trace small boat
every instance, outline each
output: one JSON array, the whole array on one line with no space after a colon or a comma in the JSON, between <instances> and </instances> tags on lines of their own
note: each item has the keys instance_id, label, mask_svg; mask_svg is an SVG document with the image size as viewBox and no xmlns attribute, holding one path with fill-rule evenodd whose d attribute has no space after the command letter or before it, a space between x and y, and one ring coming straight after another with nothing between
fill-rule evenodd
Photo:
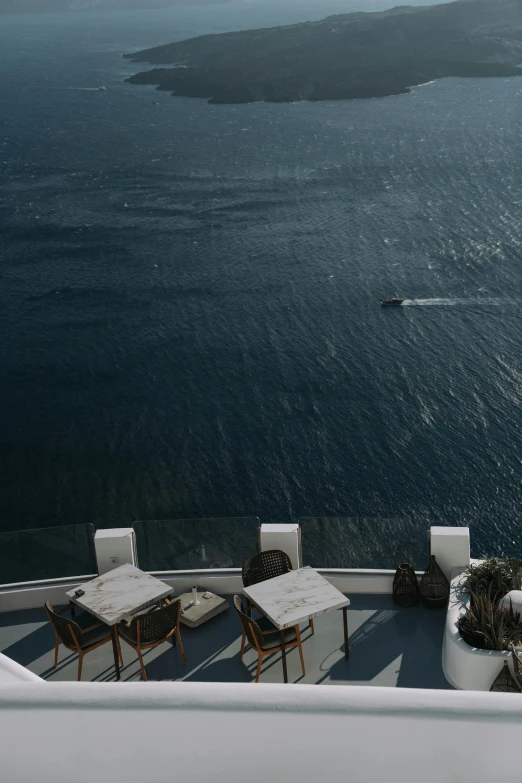
<instances>
[{"instance_id":1,"label":"small boat","mask_svg":"<svg viewBox=\"0 0 522 783\"><path fill-rule=\"evenodd\" d=\"M402 305L405 300L404 298L394 297L393 297L389 299L380 299L381 305L385 306L392 305L398 306Z\"/></svg>"}]
</instances>

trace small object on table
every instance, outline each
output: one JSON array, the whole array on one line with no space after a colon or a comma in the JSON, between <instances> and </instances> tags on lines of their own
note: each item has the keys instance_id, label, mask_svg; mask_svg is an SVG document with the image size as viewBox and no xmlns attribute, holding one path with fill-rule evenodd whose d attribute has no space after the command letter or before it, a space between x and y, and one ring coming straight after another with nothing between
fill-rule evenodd
<instances>
[{"instance_id":1,"label":"small object on table","mask_svg":"<svg viewBox=\"0 0 522 783\"><path fill-rule=\"evenodd\" d=\"M263 614L280 630L282 659L284 682L288 682L284 633L285 629L307 622L317 616L339 608L343 608L343 621L345 658L349 659L349 650L347 608L350 604L350 600L316 571L308 566L255 584L249 587L244 587L243 592L252 603Z\"/></svg>"},{"instance_id":2,"label":"small object on table","mask_svg":"<svg viewBox=\"0 0 522 783\"><path fill-rule=\"evenodd\" d=\"M416 573L411 563L405 562L401 562L398 567L395 574L393 584L393 600L396 605L402 607L411 607L417 604L419 599L419 588Z\"/></svg>"},{"instance_id":3,"label":"small object on table","mask_svg":"<svg viewBox=\"0 0 522 783\"><path fill-rule=\"evenodd\" d=\"M84 609L102 622L111 627L116 679L120 680L120 674L117 631L117 625L123 619L172 594L172 588L166 584L130 564L124 564L80 586L84 593L80 598L76 594L76 589L66 593L70 600L78 606Z\"/></svg>"},{"instance_id":4,"label":"small object on table","mask_svg":"<svg viewBox=\"0 0 522 783\"><path fill-rule=\"evenodd\" d=\"M78 597L82 597L84 594L85 596L85 591L80 588L76 590L75 591L75 596Z\"/></svg>"},{"instance_id":5,"label":"small object on table","mask_svg":"<svg viewBox=\"0 0 522 783\"><path fill-rule=\"evenodd\" d=\"M191 628L195 628L211 619L225 610L229 607L229 603L224 599L219 596L212 594L211 597L204 601L200 601L196 604L192 604L191 593L185 593L177 597L181 602L183 609L180 619L181 623Z\"/></svg>"},{"instance_id":6,"label":"small object on table","mask_svg":"<svg viewBox=\"0 0 522 783\"><path fill-rule=\"evenodd\" d=\"M450 588L449 582L445 575L437 563L434 555L431 555L429 565L421 579L419 589L420 598L424 606L431 608L440 608L446 606L449 600Z\"/></svg>"},{"instance_id":7,"label":"small object on table","mask_svg":"<svg viewBox=\"0 0 522 783\"><path fill-rule=\"evenodd\" d=\"M192 589L192 603L196 606L200 603L198 599L198 590L197 586L193 586Z\"/></svg>"}]
</instances>

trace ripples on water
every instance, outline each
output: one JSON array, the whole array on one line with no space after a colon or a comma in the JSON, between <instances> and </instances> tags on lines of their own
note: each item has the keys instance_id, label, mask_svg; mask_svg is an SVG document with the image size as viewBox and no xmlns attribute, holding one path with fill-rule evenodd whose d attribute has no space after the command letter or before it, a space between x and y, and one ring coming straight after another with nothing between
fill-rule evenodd
<instances>
[{"instance_id":1,"label":"ripples on water","mask_svg":"<svg viewBox=\"0 0 522 783\"><path fill-rule=\"evenodd\" d=\"M26 53L10 60L0 122L2 255L0 400L3 413L1 511L5 529L88 521L108 526L130 523L133 519L258 514L263 520L284 521L303 515L417 516L422 530L428 522L471 523L475 553L514 550L520 538L522 359L520 353L522 205L520 114L522 83L515 80L452 80L416 88L410 96L358 102L218 107L122 84L130 64L120 61L120 52L153 43L131 27L99 42L93 27L56 39L27 26ZM409 297L404 308L380 308L378 298L395 294ZM105 85L108 93L68 89ZM381 542L383 556L393 551L393 540Z\"/></svg>"}]
</instances>

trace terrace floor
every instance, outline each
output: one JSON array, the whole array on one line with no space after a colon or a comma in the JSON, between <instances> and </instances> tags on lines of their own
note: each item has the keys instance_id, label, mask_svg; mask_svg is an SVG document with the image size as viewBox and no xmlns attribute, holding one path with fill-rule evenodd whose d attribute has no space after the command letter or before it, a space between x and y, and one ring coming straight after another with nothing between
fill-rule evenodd
<instances>
[{"instance_id":1,"label":"terrace floor","mask_svg":"<svg viewBox=\"0 0 522 783\"><path fill-rule=\"evenodd\" d=\"M342 611L335 611L315 619L315 636L308 627L302 627L303 649L307 675L302 677L297 648L287 653L288 681L312 684L351 684L417 688L450 689L442 671L441 654L446 610L431 610L420 607L398 610L389 595L357 595L352 597L348 615L350 642L350 660L344 658ZM195 630L182 626L181 632L187 663L183 667L178 649L168 642L144 654L148 680L176 680L218 682L248 682L254 679L257 654L248 647L242 664L239 660L240 626L231 601L229 609ZM77 657L61 646L58 669L53 666L55 636L42 608L0 614L0 651L48 681L76 680L77 674ZM115 679L112 646L109 642L84 657L82 680L87 681L111 681ZM121 675L123 681L141 680L141 674L135 651L122 641L124 664ZM260 682L282 682L282 666L279 654L264 659Z\"/></svg>"}]
</instances>

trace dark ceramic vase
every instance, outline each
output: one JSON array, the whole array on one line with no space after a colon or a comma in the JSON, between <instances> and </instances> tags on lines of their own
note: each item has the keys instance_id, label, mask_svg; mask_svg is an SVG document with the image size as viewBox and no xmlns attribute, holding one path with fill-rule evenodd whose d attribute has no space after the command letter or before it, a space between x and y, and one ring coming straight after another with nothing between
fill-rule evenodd
<instances>
[{"instance_id":1,"label":"dark ceramic vase","mask_svg":"<svg viewBox=\"0 0 522 783\"><path fill-rule=\"evenodd\" d=\"M419 595L419 588L417 578L412 564L405 562L401 562L398 567L395 574L393 584L393 600L396 605L402 607L412 607L418 603Z\"/></svg>"},{"instance_id":2,"label":"dark ceramic vase","mask_svg":"<svg viewBox=\"0 0 522 783\"><path fill-rule=\"evenodd\" d=\"M419 589L420 597L424 606L431 608L438 608L446 606L449 600L450 586L448 580L438 564L434 555L431 555L429 565L421 579Z\"/></svg>"}]
</instances>

